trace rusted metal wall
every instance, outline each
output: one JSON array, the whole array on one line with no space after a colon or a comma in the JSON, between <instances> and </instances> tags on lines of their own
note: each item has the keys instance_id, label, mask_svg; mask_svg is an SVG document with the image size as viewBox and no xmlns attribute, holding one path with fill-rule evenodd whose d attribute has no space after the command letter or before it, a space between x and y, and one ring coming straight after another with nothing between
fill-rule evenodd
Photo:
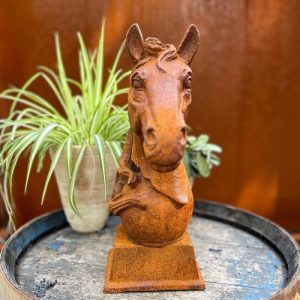
<instances>
[{"instance_id":1,"label":"rusted metal wall","mask_svg":"<svg viewBox=\"0 0 300 300\"><path fill-rule=\"evenodd\" d=\"M206 131L213 141L223 146L222 166L214 171L209 179L197 180L194 191L197 198L206 198L237 205L264 215L273 219L290 229L300 229L300 187L298 183L300 176L300 161L297 156L300 149L300 122L298 116L300 112L300 2L296 0L184 0L139 0L108 1L94 0L2 0L0 4L0 89L10 84L20 85L33 73L37 65L44 64L51 67L55 66L53 31L58 31L61 37L64 57L70 74L77 76L77 51L76 32L81 30L90 47L96 46L99 33L101 16L107 15L106 61L109 65L130 24L134 22L139 23L145 35L154 35L166 42L178 43L189 24L194 23L199 27L201 35L200 50L193 63L193 102L188 121L196 135ZM15 195L20 214L19 219L21 223L42 212L60 206L55 182L51 183L45 206L40 208L39 199L45 174L35 176L27 194L22 195L25 161L19 165L15 186ZM41 83L34 88L53 102L53 97ZM129 59L124 54L121 66L129 69ZM6 104L1 103L0 114L5 115ZM118 103L126 101L123 97Z\"/></svg>"}]
</instances>

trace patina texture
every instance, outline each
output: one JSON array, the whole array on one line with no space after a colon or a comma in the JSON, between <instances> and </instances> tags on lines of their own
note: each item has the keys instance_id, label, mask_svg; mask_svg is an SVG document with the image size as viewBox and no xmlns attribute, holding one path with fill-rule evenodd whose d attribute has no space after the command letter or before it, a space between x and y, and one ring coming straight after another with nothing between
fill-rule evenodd
<instances>
[{"instance_id":1,"label":"patina texture","mask_svg":"<svg viewBox=\"0 0 300 300\"><path fill-rule=\"evenodd\" d=\"M137 290L188 289L204 289L204 283L198 271L193 270L196 277L192 279L180 268L165 264L165 272L169 277L162 280L161 273L157 268L160 260L174 260L175 265L179 266L189 261L191 266L197 266L193 249L186 232L192 213L194 200L182 159L187 136L187 128L185 120L191 100L191 79L192 73L190 64L197 50L199 42L199 32L194 24L189 27L178 48L170 44L164 44L157 39L151 37L144 40L138 25L134 23L129 30L126 37L126 44L133 66L130 82L130 87L128 99L128 113L131 126L120 162L119 174L115 187L114 196L109 203L110 212L121 217L122 223L121 234L117 235L115 244L108 261L105 292L117 292ZM130 269L131 274L135 268L137 273L127 282L119 273L128 272L129 257L133 256L138 261L147 260L146 268L141 269L136 266ZM151 273L156 278L147 283L147 273ZM180 272L184 275L185 280L179 282ZM127 240L133 242L128 248ZM123 278L120 284L119 275Z\"/></svg>"},{"instance_id":2,"label":"patina texture","mask_svg":"<svg viewBox=\"0 0 300 300\"><path fill-rule=\"evenodd\" d=\"M123 227L119 226L117 229L116 238L113 251L110 252L108 258L108 268L107 266L105 293L113 292L136 291L177 290L187 290L194 289L199 290L204 289L204 282L200 273L196 262L194 249L190 239L187 233L178 241L170 245L163 247L145 247L141 245L137 245L129 241Z\"/></svg>"}]
</instances>

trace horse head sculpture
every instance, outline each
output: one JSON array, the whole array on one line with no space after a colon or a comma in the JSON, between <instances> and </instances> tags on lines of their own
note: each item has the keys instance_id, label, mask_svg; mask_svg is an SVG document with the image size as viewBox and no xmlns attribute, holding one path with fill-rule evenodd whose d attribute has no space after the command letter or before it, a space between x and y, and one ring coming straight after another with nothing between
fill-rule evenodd
<instances>
[{"instance_id":1,"label":"horse head sculpture","mask_svg":"<svg viewBox=\"0 0 300 300\"><path fill-rule=\"evenodd\" d=\"M178 48L170 44L164 44L156 38L148 38L144 40L138 25L134 24L130 28L126 37L126 45L133 65L128 98L128 111L131 129L128 134L126 143L120 161L119 176L115 187L114 196L109 205L109 209L112 213L120 215L124 229L131 240L139 244L150 246L162 246L170 244L179 239L185 232L192 213L193 203L193 198L182 160L187 136L187 128L185 120L191 100L191 79L192 73L190 65L199 45L199 32L194 24L189 27Z\"/></svg>"},{"instance_id":2,"label":"horse head sculpture","mask_svg":"<svg viewBox=\"0 0 300 300\"><path fill-rule=\"evenodd\" d=\"M129 117L132 130L143 137L143 148L145 157L153 169L160 172L166 172L174 170L179 164L182 157L186 142L187 132L187 127L185 121L188 108L191 102L191 80L192 72L189 66L198 48L199 33L195 26L191 24L177 51L173 44L164 44L155 38L148 38L144 41L138 25L134 24L129 30L126 38L127 46L133 65L133 70L131 75L129 97L128 101Z\"/></svg>"},{"instance_id":3,"label":"horse head sculpture","mask_svg":"<svg viewBox=\"0 0 300 300\"><path fill-rule=\"evenodd\" d=\"M129 28L126 38L127 49L133 65L128 98L128 109L130 128L120 161L119 172L114 191L114 195L109 204L109 211L120 216L122 224L117 227L115 242L108 255L104 292L109 293L140 291L179 290L201 290L206 287L196 260L194 249L186 229L192 215L194 201L182 158L187 137L187 128L185 120L191 100L191 71L190 64L198 48L199 36L197 28L193 25L189 27L177 50L173 45L163 43L155 38L148 38L144 41L139 26L135 24Z\"/></svg>"}]
</instances>

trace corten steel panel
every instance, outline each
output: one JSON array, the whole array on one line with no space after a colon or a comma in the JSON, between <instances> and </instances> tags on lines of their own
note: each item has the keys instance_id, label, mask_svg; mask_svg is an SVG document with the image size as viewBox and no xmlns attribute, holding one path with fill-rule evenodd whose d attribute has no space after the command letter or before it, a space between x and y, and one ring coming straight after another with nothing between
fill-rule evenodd
<instances>
[{"instance_id":1,"label":"corten steel panel","mask_svg":"<svg viewBox=\"0 0 300 300\"><path fill-rule=\"evenodd\" d=\"M238 171L239 179L237 188L236 204L274 219L289 228L300 228L300 161L297 157L300 149L300 123L299 119L300 105L299 101L300 91L300 2L287 0L281 1L256 1L249 1L246 13L247 22L245 58L243 66L243 81L242 104L240 109L239 136L239 153Z\"/></svg>"},{"instance_id":2,"label":"corten steel panel","mask_svg":"<svg viewBox=\"0 0 300 300\"><path fill-rule=\"evenodd\" d=\"M99 35L101 16L107 15L106 63L109 67L130 23L139 22L145 36L155 35L164 42L179 41L190 23L195 23L199 28L201 35L200 49L193 63L193 101L188 120L195 134L205 132L210 135L212 142L219 143L224 149L221 166L213 171L210 178L197 180L194 192L196 197L211 199L244 207L274 219L290 229L300 229L300 187L298 183L300 176L300 161L297 156L300 146L300 124L298 116L300 112L300 2L296 0L234 0L230 1L178 0L105 1L95 0L34 0L28 1L2 0L0 4L0 89L10 84L20 85L33 73L37 65L43 64L55 68L53 41L53 31L58 31L61 37L63 53L69 74L77 76L77 49L76 32L81 31L91 49L96 46ZM42 212L59 206L57 190L53 181L43 208L38 205L45 173L34 176L27 195L22 194L26 162L19 165L15 182L15 195L20 214L19 218L20 224ZM33 87L54 103L53 95L41 83ZM129 70L129 58L123 54L121 66ZM1 103L0 114L5 115L6 104ZM124 103L126 98L119 98L117 103Z\"/></svg>"}]
</instances>

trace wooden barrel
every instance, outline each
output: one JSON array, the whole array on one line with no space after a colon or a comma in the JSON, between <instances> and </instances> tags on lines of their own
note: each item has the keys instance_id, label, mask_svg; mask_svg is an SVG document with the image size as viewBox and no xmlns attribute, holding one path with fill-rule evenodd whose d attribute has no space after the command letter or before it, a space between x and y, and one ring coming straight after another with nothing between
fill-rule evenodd
<instances>
[{"instance_id":1,"label":"wooden barrel","mask_svg":"<svg viewBox=\"0 0 300 300\"><path fill-rule=\"evenodd\" d=\"M114 241L114 229L119 220L116 216L110 218L107 225L101 232L83 235L73 232L68 225L63 212L58 211L45 215L30 222L15 233L7 242L1 254L0 299L57 299L61 300L86 299L217 299L300 299L300 265L299 246L287 232L275 224L261 217L245 211L207 201L202 201L195 204L195 212L190 225L189 230L196 252L197 260L201 268L206 284L206 291L178 291L105 295L102 292L107 253Z\"/></svg>"}]
</instances>

